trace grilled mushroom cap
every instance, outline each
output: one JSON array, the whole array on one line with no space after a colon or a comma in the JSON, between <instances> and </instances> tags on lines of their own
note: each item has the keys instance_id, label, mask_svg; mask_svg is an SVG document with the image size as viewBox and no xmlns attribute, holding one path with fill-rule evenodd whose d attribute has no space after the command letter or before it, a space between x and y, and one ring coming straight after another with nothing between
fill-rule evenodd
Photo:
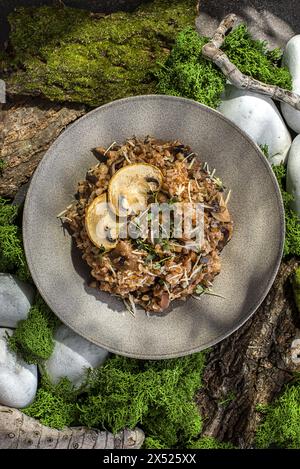
<instances>
[{"instance_id":1,"label":"grilled mushroom cap","mask_svg":"<svg viewBox=\"0 0 300 469\"><path fill-rule=\"evenodd\" d=\"M135 164L127 165L117 171L113 176L110 181L108 189L108 197L113 209L118 216L126 216L130 214L136 214L145 209L147 205L147 194L150 192L155 192L159 190L162 184L163 177L160 169L152 165L144 163L137 163Z\"/></svg>"},{"instance_id":2,"label":"grilled mushroom cap","mask_svg":"<svg viewBox=\"0 0 300 469\"><path fill-rule=\"evenodd\" d=\"M106 193L95 198L87 208L86 212L85 223L87 233L91 241L98 247L103 247L107 250L111 250L117 245L120 228L120 223L117 222L115 214L111 211L108 202Z\"/></svg>"}]
</instances>

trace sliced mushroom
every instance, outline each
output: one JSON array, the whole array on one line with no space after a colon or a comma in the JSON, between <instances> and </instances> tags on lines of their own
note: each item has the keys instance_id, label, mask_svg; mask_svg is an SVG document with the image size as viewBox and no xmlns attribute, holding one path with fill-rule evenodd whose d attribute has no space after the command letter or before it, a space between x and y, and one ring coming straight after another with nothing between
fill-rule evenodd
<instances>
[{"instance_id":1,"label":"sliced mushroom","mask_svg":"<svg viewBox=\"0 0 300 469\"><path fill-rule=\"evenodd\" d=\"M104 193L94 199L88 207L86 211L85 224L88 235L93 244L100 248L103 247L107 250L111 250L117 245L121 224L116 219L116 215L110 209L107 199L106 193Z\"/></svg>"},{"instance_id":2,"label":"sliced mushroom","mask_svg":"<svg viewBox=\"0 0 300 469\"><path fill-rule=\"evenodd\" d=\"M127 165L117 171L113 176L110 181L108 189L108 197L113 209L118 216L126 216L132 214L136 214L143 210L147 207L147 195L150 191L154 192L159 191L162 184L163 177L160 169L152 165L144 163L137 163L135 164Z\"/></svg>"}]
</instances>

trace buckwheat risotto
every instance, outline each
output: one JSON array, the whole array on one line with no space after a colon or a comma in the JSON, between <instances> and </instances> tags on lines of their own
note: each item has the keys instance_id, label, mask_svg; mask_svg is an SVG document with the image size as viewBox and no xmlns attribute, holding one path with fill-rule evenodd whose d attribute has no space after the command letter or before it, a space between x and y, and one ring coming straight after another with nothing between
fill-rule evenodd
<instances>
[{"instance_id":1,"label":"buckwheat risotto","mask_svg":"<svg viewBox=\"0 0 300 469\"><path fill-rule=\"evenodd\" d=\"M174 299L185 299L190 295L198 296L203 293L209 293L215 276L221 271L220 253L232 236L233 223L227 207L231 191L226 194L223 184L200 158L187 146L178 141L165 142L149 137L138 139L133 137L121 145L114 142L109 148L98 147L92 150L100 162L87 171L85 180L79 182L75 201L59 217L69 225L78 248L82 251L82 257L90 267L92 279L90 286L118 296L123 300L128 310L134 314L137 304L150 312L163 312ZM177 218L178 214L190 217L190 230L183 230L183 218ZM197 215L197 209L202 217L200 224ZM161 212L154 211L152 207L162 208Z\"/></svg>"}]
</instances>

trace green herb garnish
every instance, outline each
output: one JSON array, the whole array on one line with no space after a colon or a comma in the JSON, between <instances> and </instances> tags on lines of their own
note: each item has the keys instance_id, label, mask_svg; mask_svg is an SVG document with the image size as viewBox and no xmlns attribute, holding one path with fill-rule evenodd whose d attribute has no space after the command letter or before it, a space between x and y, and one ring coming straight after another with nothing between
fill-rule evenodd
<instances>
[{"instance_id":1,"label":"green herb garnish","mask_svg":"<svg viewBox=\"0 0 300 469\"><path fill-rule=\"evenodd\" d=\"M205 287L200 284L199 284L194 291L195 294L199 296L200 296L203 294L207 294L213 296L219 297L224 299L226 298L222 295L218 294L214 292L209 288Z\"/></svg>"}]
</instances>

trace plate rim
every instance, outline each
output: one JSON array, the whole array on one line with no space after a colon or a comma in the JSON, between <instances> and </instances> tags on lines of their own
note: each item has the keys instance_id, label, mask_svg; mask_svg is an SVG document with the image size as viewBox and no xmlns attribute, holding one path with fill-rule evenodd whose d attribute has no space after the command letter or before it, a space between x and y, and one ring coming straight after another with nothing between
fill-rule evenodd
<instances>
[{"instance_id":1,"label":"plate rim","mask_svg":"<svg viewBox=\"0 0 300 469\"><path fill-rule=\"evenodd\" d=\"M213 346L227 338L245 324L254 314L266 298L276 278L281 262L283 253L285 237L285 214L283 202L279 186L275 175L267 159L263 154L260 148L249 135L228 118L219 111L194 100L187 98L169 95L155 94L141 95L131 96L115 100L100 106L88 112L66 127L49 147L45 153L33 174L25 200L22 221L22 235L25 254L28 266L35 285L39 293L56 316L68 327L74 332L90 342L115 354L143 360L156 360L176 358L185 356L202 351ZM263 163L273 182L277 201L281 229L279 235L278 251L274 259L276 259L275 266L267 282L264 292L254 306L250 308L243 315L240 321L226 332L219 335L214 339L206 342L200 346L189 349L185 349L179 352L175 352L156 355L140 353L131 353L101 344L87 334L79 332L72 327L65 319L61 319L60 314L56 311L48 294L44 292L34 268L34 263L31 255L30 242L27 232L27 215L30 210L30 198L35 186L35 182L38 178L49 155L62 139L75 127L80 126L81 122L100 110L117 106L121 103L125 103L134 100L138 101L151 100L162 100L182 102L188 103L193 106L202 108L206 112L215 114L238 132L243 138L247 140L256 152L258 156Z\"/></svg>"}]
</instances>

